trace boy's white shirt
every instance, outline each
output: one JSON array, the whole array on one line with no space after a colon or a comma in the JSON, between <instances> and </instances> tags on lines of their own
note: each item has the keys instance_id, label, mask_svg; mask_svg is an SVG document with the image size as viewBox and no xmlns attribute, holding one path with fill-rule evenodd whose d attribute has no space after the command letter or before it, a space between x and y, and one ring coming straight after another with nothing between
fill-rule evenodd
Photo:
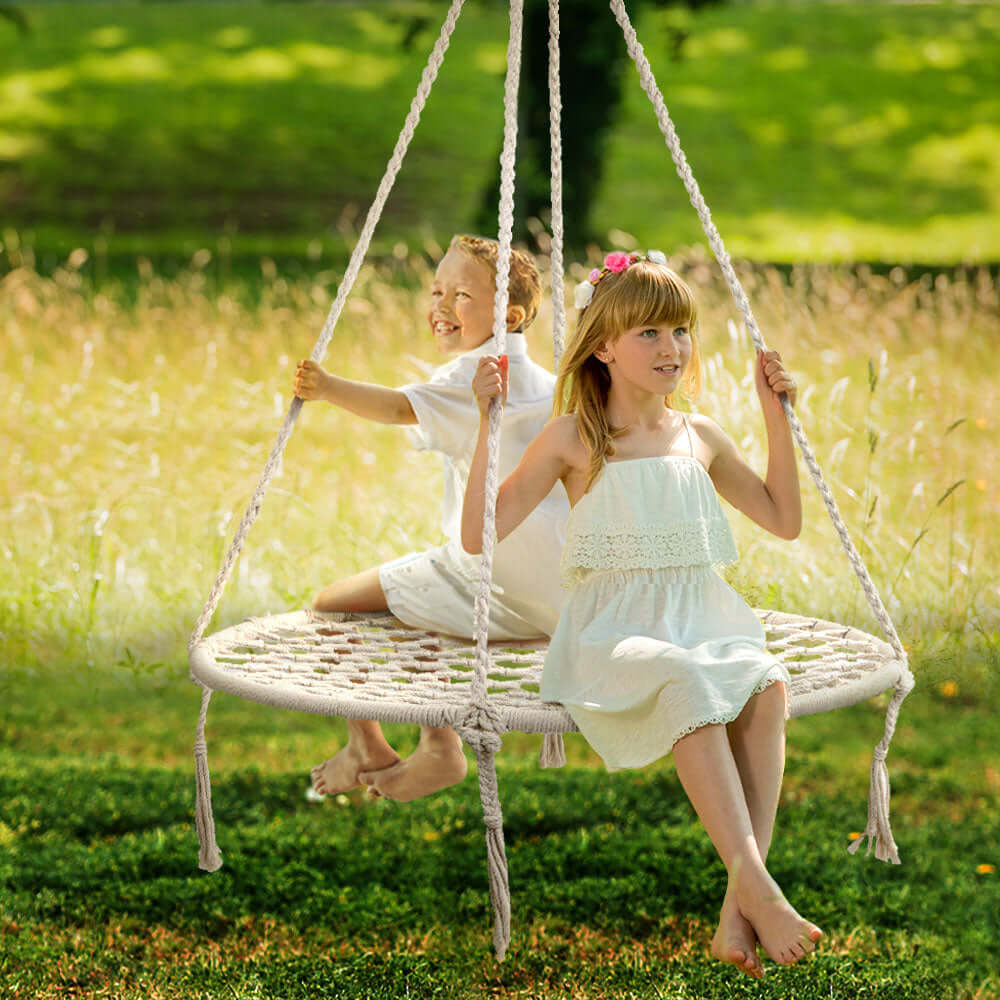
<instances>
[{"instance_id":1,"label":"boy's white shirt","mask_svg":"<svg viewBox=\"0 0 1000 1000\"><path fill-rule=\"evenodd\" d=\"M460 545L461 508L479 426L479 411L471 386L480 356L497 353L495 337L437 368L426 382L400 386L413 407L418 423L405 429L415 449L441 452L444 459L444 498L441 527L446 536ZM494 584L512 597L551 604L557 611L565 595L559 584L559 559L565 538L565 524L570 508L563 484L557 483L546 499L494 551ZM525 450L551 416L555 377L529 358L523 334L507 334L506 351L509 358L509 389L501 426L499 473L501 481L515 469ZM469 558L471 566L478 566L479 556Z\"/></svg>"}]
</instances>

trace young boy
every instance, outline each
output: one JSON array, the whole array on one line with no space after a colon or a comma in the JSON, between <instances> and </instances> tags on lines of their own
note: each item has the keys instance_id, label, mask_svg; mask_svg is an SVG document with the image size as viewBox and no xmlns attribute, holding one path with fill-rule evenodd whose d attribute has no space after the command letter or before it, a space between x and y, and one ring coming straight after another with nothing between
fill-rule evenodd
<instances>
[{"instance_id":1,"label":"young boy","mask_svg":"<svg viewBox=\"0 0 1000 1000\"><path fill-rule=\"evenodd\" d=\"M312 361L299 362L295 378L295 394L306 400L323 399L369 420L404 425L416 449L441 452L446 467L442 528L449 542L425 552L411 554L324 587L314 601L317 611L372 611L388 609L405 624L464 637L472 636L474 599L479 585L479 558L466 555L460 542L460 517L466 481L479 425L478 408L470 387L480 356L497 353L492 332L498 247L495 241L469 236L456 236L438 266L430 290L429 327L441 352L458 356L435 371L428 381L395 389L348 380L329 374ZM489 639L526 639L552 634L564 595L559 582L559 561L569 507L564 491L558 486L530 517L495 549L489 627ZM361 783L390 798L406 802L461 781L467 769L460 739L453 730L422 727L417 750L403 762L385 739L377 722L348 720L349 744L311 771L313 788L320 794L337 794ZM511 256L506 348L509 359L509 394L504 408L499 470L501 480L517 466L523 451L551 416L554 376L528 358L522 333L535 318L541 295L541 277L529 254L514 249Z\"/></svg>"}]
</instances>

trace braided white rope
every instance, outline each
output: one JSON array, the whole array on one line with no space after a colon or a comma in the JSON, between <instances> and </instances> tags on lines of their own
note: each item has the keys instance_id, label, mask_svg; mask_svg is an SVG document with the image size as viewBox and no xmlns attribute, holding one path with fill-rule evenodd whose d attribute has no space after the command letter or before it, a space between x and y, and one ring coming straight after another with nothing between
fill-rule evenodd
<instances>
[{"instance_id":1,"label":"braided white rope","mask_svg":"<svg viewBox=\"0 0 1000 1000\"><path fill-rule=\"evenodd\" d=\"M495 953L498 960L503 962L510 938L511 908L508 869L505 851L504 834L494 756L495 752L484 748L476 748L476 754L481 800L487 832L486 839L490 892L494 910L494 931L493 938ZM495 739L499 746L499 736Z\"/></svg>"},{"instance_id":2,"label":"braided white rope","mask_svg":"<svg viewBox=\"0 0 1000 1000\"><path fill-rule=\"evenodd\" d=\"M500 160L501 177L498 228L498 254L493 328L497 355L503 355L506 345L506 318L509 294L510 253L512 237L514 206L514 178L517 132L517 105L523 20L523 0L512 0L505 89L504 139ZM485 502L479 587L474 606L474 626L476 638L476 664L475 693L484 695L489 664L488 641L488 619L494 545L496 505L499 486L498 470L502 407L500 399L493 399L489 413L488 455L485 483Z\"/></svg>"},{"instance_id":3,"label":"braided white rope","mask_svg":"<svg viewBox=\"0 0 1000 1000\"><path fill-rule=\"evenodd\" d=\"M486 834L489 883L494 912L494 946L497 959L502 961L508 947L510 934L510 903L508 873L503 836L502 817L493 757L500 748L501 717L487 694L487 676L489 672L488 623L499 477L498 472L502 406L498 398L490 406L483 534L479 589L475 602L476 663L468 714L454 726L465 742L470 743L476 752ZM511 247L514 211L514 183L517 131L517 108L523 27L523 0L511 0L504 107L504 140L500 160L501 177L498 228L498 256L493 328L498 356L505 353Z\"/></svg>"},{"instance_id":4,"label":"braided white rope","mask_svg":"<svg viewBox=\"0 0 1000 1000\"><path fill-rule=\"evenodd\" d=\"M766 346L755 319L748 299L731 264L731 260L685 157L661 92L657 85L650 65L628 17L623 0L610 0L610 5L623 31L628 51L638 69L642 86L653 104L657 119L678 172L701 223L755 347L764 351ZM782 403L791 429L828 511L849 560L862 586L874 615L883 629L898 658L906 663L907 657L893 624L851 539L800 422L787 398L783 396Z\"/></svg>"},{"instance_id":5,"label":"braided white rope","mask_svg":"<svg viewBox=\"0 0 1000 1000\"><path fill-rule=\"evenodd\" d=\"M908 658L891 619L852 540L803 428L788 399L783 395L782 404L793 435L823 501L849 561L859 581L874 615L884 631L895 654L904 667L887 715L885 733L875 752L872 765L868 825L864 834L869 837L869 853L872 840L877 838L876 857L898 863L898 855L888 822L889 782L885 759L898 715L899 705L915 684L908 666ZM651 67L629 19L623 0L610 0L610 6L624 34L627 49L638 70L642 86L653 105L658 123L680 176L699 219L755 347L764 351L765 344L752 312L749 301L736 275L723 242L686 160L661 92L656 83Z\"/></svg>"},{"instance_id":6,"label":"braided white rope","mask_svg":"<svg viewBox=\"0 0 1000 1000\"><path fill-rule=\"evenodd\" d=\"M217 871L222 865L222 857L216 844L214 822L212 811L210 775L207 760L207 747L205 731L208 708L212 692L210 688L202 683L202 699L197 728L194 750L196 765L196 807L195 812L196 828L199 841L199 867L206 871Z\"/></svg>"},{"instance_id":7,"label":"braided white rope","mask_svg":"<svg viewBox=\"0 0 1000 1000\"><path fill-rule=\"evenodd\" d=\"M374 231L395 181L442 62L465 0L453 0L425 69L398 139L335 298L311 355L312 360L320 362L323 358L348 296L354 285L368 251ZM189 641L189 650L202 638L214 614L247 536L262 507L263 499L271 480L279 467L281 458L304 402L296 396L291 403L266 464Z\"/></svg>"},{"instance_id":8,"label":"braided white rope","mask_svg":"<svg viewBox=\"0 0 1000 1000\"><path fill-rule=\"evenodd\" d=\"M559 0L549 0L549 69L551 197L551 217L552 239L550 251L550 271L553 317L553 366L557 374L564 345L566 320L564 289L564 267L563 254L564 236L562 186L561 98L560 87L559 20Z\"/></svg>"}]
</instances>

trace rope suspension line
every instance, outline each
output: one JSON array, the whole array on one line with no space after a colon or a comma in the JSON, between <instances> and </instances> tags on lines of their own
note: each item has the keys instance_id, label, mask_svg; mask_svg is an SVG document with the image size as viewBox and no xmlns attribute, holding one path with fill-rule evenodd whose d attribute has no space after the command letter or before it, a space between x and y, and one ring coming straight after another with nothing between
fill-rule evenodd
<instances>
[{"instance_id":1,"label":"rope suspension line","mask_svg":"<svg viewBox=\"0 0 1000 1000\"><path fill-rule=\"evenodd\" d=\"M542 767L565 763L562 733L578 729L562 704L541 702L538 693L545 642L488 642L489 602L496 531L501 410L496 399L490 409L482 553L474 615L475 643L409 628L385 612L357 614L304 611L256 618L205 636L301 410L303 400L294 398L189 641L190 678L203 688L194 748L199 867L212 872L223 864L215 838L205 731L210 696L215 689L279 707L329 715L453 728L476 755L486 835L488 877L494 914L494 950L502 961L510 940L510 892L495 760L504 731L544 734L540 758ZM855 852L865 838L879 860L900 861L889 823L889 781L885 761L901 703L914 684L903 645L853 542L796 413L784 396L783 405L789 425L847 556L888 642L838 623L775 611L758 611L770 651L790 673L791 715L801 716L859 702L893 688L883 737L873 754L867 825L863 837L849 846ZM452 37L464 0L453 0L429 57L404 124L311 357L321 363L357 277ZM518 95L523 26L523 0L511 0L498 209L498 252L493 327L497 354L505 353L513 224ZM764 339L681 146L662 95L621 0L609 2L673 160L755 348L764 350ZM548 0L549 24L548 55L551 162L551 277L554 362L557 370L565 339L559 2Z\"/></svg>"}]
</instances>

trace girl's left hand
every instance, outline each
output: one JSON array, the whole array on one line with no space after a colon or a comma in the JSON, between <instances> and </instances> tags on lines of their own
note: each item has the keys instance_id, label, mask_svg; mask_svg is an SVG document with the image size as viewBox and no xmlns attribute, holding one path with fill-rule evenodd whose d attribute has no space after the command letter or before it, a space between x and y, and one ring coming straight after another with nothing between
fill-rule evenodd
<instances>
[{"instance_id":1,"label":"girl's left hand","mask_svg":"<svg viewBox=\"0 0 1000 1000\"><path fill-rule=\"evenodd\" d=\"M484 355L479 360L472 384L472 388L482 418L488 417L490 404L493 398L499 397L501 406L506 402L508 386L509 359L507 355L497 356Z\"/></svg>"},{"instance_id":2,"label":"girl's left hand","mask_svg":"<svg viewBox=\"0 0 1000 1000\"><path fill-rule=\"evenodd\" d=\"M790 402L793 407L797 397L797 386L783 365L777 351L759 351L755 376L756 388L763 406L772 405L782 412L780 393L787 393Z\"/></svg>"}]
</instances>

